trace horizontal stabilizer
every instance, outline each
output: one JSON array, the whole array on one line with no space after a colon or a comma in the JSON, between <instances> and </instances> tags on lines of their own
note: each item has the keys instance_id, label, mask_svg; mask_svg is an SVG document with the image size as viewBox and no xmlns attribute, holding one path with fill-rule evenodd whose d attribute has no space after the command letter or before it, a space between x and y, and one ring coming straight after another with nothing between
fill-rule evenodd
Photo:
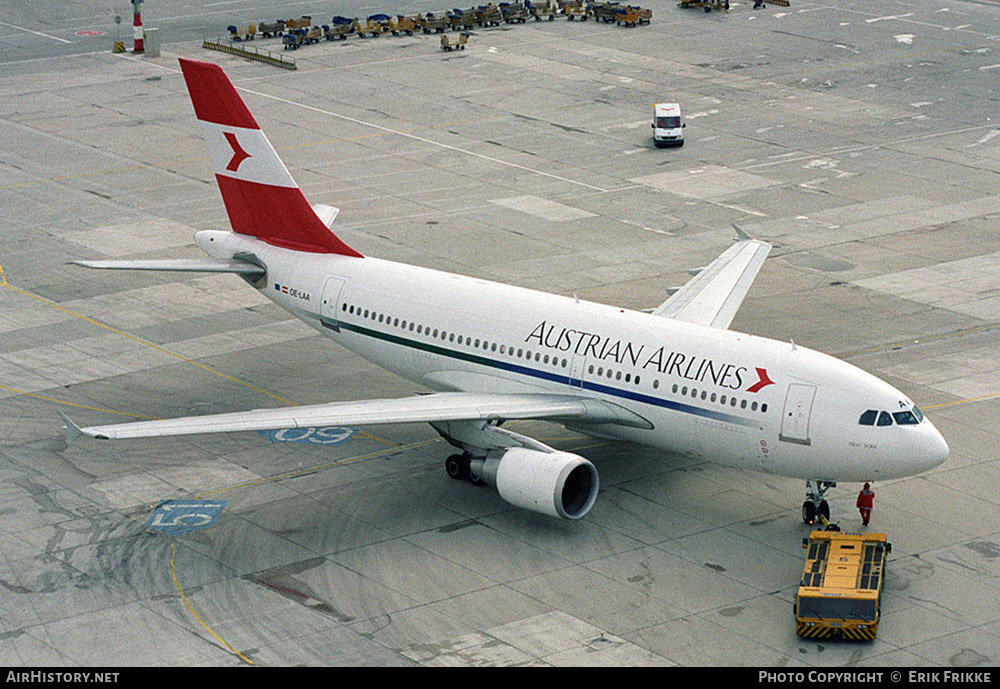
<instances>
[{"instance_id":1,"label":"horizontal stabilizer","mask_svg":"<svg viewBox=\"0 0 1000 689\"><path fill-rule=\"evenodd\" d=\"M69 263L87 268L121 270L173 271L217 273L233 273L242 275L261 277L267 272L263 267L243 260L234 259L197 258L195 259L107 260L74 260Z\"/></svg>"},{"instance_id":2,"label":"horizontal stabilizer","mask_svg":"<svg viewBox=\"0 0 1000 689\"><path fill-rule=\"evenodd\" d=\"M339 208L334 207L324 204L313 204L312 208L321 221L329 228L332 228L333 223L339 212Z\"/></svg>"},{"instance_id":3,"label":"horizontal stabilizer","mask_svg":"<svg viewBox=\"0 0 1000 689\"><path fill-rule=\"evenodd\" d=\"M435 422L465 420L549 419L570 420L580 423L605 424L609 423L643 427L648 427L648 422L619 406L596 400L572 396L528 393L520 394L495 394L448 392L407 398L363 400L273 409L266 409L170 419L146 421L80 428L64 417L69 440L83 434L100 439L117 439L225 432L270 430L337 425L344 426L415 422Z\"/></svg>"}]
</instances>

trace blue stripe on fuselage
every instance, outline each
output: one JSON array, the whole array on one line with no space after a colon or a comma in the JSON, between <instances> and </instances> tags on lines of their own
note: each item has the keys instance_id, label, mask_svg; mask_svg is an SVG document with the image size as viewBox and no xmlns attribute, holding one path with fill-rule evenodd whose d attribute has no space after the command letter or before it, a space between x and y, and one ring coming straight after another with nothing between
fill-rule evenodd
<instances>
[{"instance_id":1,"label":"blue stripe on fuselage","mask_svg":"<svg viewBox=\"0 0 1000 689\"><path fill-rule=\"evenodd\" d=\"M675 411L742 426L754 426L759 423L755 420L685 403L656 397L632 390L615 387L584 379L577 379L565 374L560 374L452 349L375 330L348 322L319 318L324 327L333 330L339 328L387 342L434 354L569 386L574 389L591 391Z\"/></svg>"}]
</instances>

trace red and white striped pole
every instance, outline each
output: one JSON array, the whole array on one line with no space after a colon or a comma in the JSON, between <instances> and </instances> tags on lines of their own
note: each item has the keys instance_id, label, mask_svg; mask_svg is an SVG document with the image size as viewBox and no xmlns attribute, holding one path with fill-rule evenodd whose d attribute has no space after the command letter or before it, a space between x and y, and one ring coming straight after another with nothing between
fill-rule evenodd
<instances>
[{"instance_id":1,"label":"red and white striped pole","mask_svg":"<svg viewBox=\"0 0 1000 689\"><path fill-rule=\"evenodd\" d=\"M131 0L134 8L133 21L133 31L134 53L144 53L144 36L141 18L141 8L142 0Z\"/></svg>"}]
</instances>

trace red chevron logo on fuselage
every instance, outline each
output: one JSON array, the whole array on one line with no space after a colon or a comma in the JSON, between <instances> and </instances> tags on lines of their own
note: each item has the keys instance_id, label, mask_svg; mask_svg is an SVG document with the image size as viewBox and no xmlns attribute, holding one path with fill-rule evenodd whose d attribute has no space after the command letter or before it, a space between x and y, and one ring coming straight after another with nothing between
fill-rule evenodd
<instances>
[{"instance_id":1,"label":"red chevron logo on fuselage","mask_svg":"<svg viewBox=\"0 0 1000 689\"><path fill-rule=\"evenodd\" d=\"M252 156L244 150L238 141L236 135L232 132L224 132L224 136L233 150L233 156L225 168L231 171L236 172L243 161Z\"/></svg>"},{"instance_id":2,"label":"red chevron logo on fuselage","mask_svg":"<svg viewBox=\"0 0 1000 689\"><path fill-rule=\"evenodd\" d=\"M776 384L768 376L766 369L757 367L754 367L759 379L758 382L746 389L746 392L756 393L766 386Z\"/></svg>"}]
</instances>

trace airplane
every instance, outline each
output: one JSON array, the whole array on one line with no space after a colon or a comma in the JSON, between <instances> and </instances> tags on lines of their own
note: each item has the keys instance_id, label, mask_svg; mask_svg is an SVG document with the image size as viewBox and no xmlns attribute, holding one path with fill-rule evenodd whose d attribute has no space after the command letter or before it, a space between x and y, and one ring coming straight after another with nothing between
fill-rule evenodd
<instances>
[{"instance_id":1,"label":"airplane","mask_svg":"<svg viewBox=\"0 0 1000 689\"><path fill-rule=\"evenodd\" d=\"M517 507L563 519L581 519L591 510L601 486L597 469L589 460L503 427L504 421L546 419L589 436L626 441L741 468L807 480L801 518L809 524L830 513L825 493L839 481L861 482L911 476L942 464L950 452L943 436L908 397L888 383L844 361L795 344L729 330L730 325L772 247L737 228L736 242L652 311L637 311L366 256L345 243L331 228L339 209L309 204L221 66L181 58L180 65L233 231L198 230L194 238L208 258L169 260L74 260L87 268L233 273L312 328L366 359L434 392L397 399L374 399L83 427L61 414L69 441L83 434L100 440L256 430L426 422L457 450L444 461L449 477L492 486L505 501Z\"/></svg>"}]
</instances>

